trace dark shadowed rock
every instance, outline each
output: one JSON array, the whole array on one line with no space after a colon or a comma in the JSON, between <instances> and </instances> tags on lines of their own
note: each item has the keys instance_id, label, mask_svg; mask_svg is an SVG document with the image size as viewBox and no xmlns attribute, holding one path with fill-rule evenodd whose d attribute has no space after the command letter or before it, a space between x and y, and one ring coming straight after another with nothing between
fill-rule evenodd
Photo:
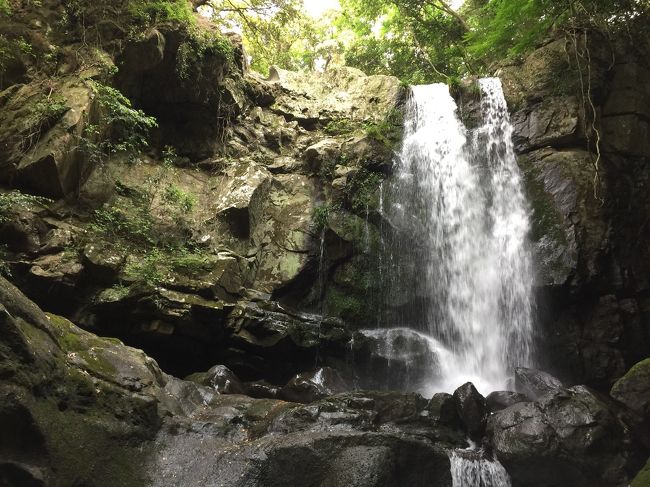
<instances>
[{"instance_id":1,"label":"dark shadowed rock","mask_svg":"<svg viewBox=\"0 0 650 487\"><path fill-rule=\"evenodd\" d=\"M515 369L515 389L520 393L526 395L529 399L534 400L548 393L556 391L564 387L561 381L546 372L534 369L520 367Z\"/></svg>"},{"instance_id":2,"label":"dark shadowed rock","mask_svg":"<svg viewBox=\"0 0 650 487\"><path fill-rule=\"evenodd\" d=\"M125 257L124 253L118 250L93 244L89 244L84 247L82 254L82 261L86 270L89 274L90 279L98 282L111 283L116 279L125 261Z\"/></svg>"},{"instance_id":3,"label":"dark shadowed rock","mask_svg":"<svg viewBox=\"0 0 650 487\"><path fill-rule=\"evenodd\" d=\"M460 419L456 407L456 403L452 395L445 393L435 393L427 405L427 409L432 417L444 424L453 425L458 423Z\"/></svg>"},{"instance_id":4,"label":"dark shadowed rock","mask_svg":"<svg viewBox=\"0 0 650 487\"><path fill-rule=\"evenodd\" d=\"M629 487L647 487L650 483L650 457L644 466L637 474L631 482Z\"/></svg>"},{"instance_id":5,"label":"dark shadowed rock","mask_svg":"<svg viewBox=\"0 0 650 487\"><path fill-rule=\"evenodd\" d=\"M610 395L631 409L643 415L646 421L650 423L650 357L636 364L620 379L613 385Z\"/></svg>"},{"instance_id":6,"label":"dark shadowed rock","mask_svg":"<svg viewBox=\"0 0 650 487\"><path fill-rule=\"evenodd\" d=\"M269 383L269 382L262 380L250 382L244 384L246 396L247 395L254 398L267 398L274 399L278 398L281 390L279 387Z\"/></svg>"},{"instance_id":7,"label":"dark shadowed rock","mask_svg":"<svg viewBox=\"0 0 650 487\"><path fill-rule=\"evenodd\" d=\"M528 401L528 397L523 394L510 391L494 391L487 396L486 399L487 406L490 412L496 412L518 403Z\"/></svg>"},{"instance_id":8,"label":"dark shadowed rock","mask_svg":"<svg viewBox=\"0 0 650 487\"><path fill-rule=\"evenodd\" d=\"M485 428L488 412L485 398L479 393L471 382L469 382L459 387L454 393L453 396L457 412L469 435L474 439L478 439L483 435Z\"/></svg>"},{"instance_id":9,"label":"dark shadowed rock","mask_svg":"<svg viewBox=\"0 0 650 487\"><path fill-rule=\"evenodd\" d=\"M626 469L630 464L633 448L630 438L629 428L619 420L603 401L585 387L577 386L566 390L556 390L547 394L539 401L518 403L492 415L488 423L488 431L495 453L511 475L515 485L538 486L559 485L576 487L599 486L626 486L627 476Z\"/></svg>"},{"instance_id":10,"label":"dark shadowed rock","mask_svg":"<svg viewBox=\"0 0 650 487\"><path fill-rule=\"evenodd\" d=\"M323 367L311 372L299 374L292 378L280 391L280 395L283 399L294 402L307 403L312 402L323 397L348 390L349 387L337 371L328 367Z\"/></svg>"},{"instance_id":11,"label":"dark shadowed rock","mask_svg":"<svg viewBox=\"0 0 650 487\"><path fill-rule=\"evenodd\" d=\"M224 365L215 365L206 372L193 374L185 379L206 386L211 387L217 392L223 394L244 394L246 389L235 374Z\"/></svg>"}]
</instances>

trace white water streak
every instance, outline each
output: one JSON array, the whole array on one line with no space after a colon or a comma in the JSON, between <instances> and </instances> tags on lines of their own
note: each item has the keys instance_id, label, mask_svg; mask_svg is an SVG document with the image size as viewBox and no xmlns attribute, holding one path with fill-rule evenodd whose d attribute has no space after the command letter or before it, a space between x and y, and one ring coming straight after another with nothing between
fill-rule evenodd
<instances>
[{"instance_id":1,"label":"white water streak","mask_svg":"<svg viewBox=\"0 0 650 487\"><path fill-rule=\"evenodd\" d=\"M491 461L478 455L468 455L454 451L449 456L451 465L452 487L511 487L511 482L509 476L503 466L497 461Z\"/></svg>"}]
</instances>

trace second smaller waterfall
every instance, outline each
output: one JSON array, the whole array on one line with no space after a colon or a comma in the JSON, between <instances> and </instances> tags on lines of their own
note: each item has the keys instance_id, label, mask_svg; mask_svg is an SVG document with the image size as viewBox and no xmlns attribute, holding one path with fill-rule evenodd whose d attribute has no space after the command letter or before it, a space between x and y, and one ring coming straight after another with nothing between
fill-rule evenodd
<instances>
[{"instance_id":1,"label":"second smaller waterfall","mask_svg":"<svg viewBox=\"0 0 650 487\"><path fill-rule=\"evenodd\" d=\"M451 465L452 487L511 487L511 483L510 478L504 467L497 461L484 458L479 451L465 450L451 452L449 456Z\"/></svg>"}]
</instances>

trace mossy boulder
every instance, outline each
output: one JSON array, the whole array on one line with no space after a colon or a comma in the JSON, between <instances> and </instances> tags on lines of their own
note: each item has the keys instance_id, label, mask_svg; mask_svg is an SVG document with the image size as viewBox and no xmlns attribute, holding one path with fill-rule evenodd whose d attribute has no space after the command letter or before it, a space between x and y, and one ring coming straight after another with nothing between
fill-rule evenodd
<instances>
[{"instance_id":1,"label":"mossy boulder","mask_svg":"<svg viewBox=\"0 0 650 487\"><path fill-rule=\"evenodd\" d=\"M644 416L645 420L650 424L650 357L636 364L622 377L615 383L611 390L610 395L630 408Z\"/></svg>"},{"instance_id":2,"label":"mossy boulder","mask_svg":"<svg viewBox=\"0 0 650 487\"><path fill-rule=\"evenodd\" d=\"M650 485L650 460L649 458L644 466L637 474L631 482L629 487L645 487Z\"/></svg>"}]
</instances>

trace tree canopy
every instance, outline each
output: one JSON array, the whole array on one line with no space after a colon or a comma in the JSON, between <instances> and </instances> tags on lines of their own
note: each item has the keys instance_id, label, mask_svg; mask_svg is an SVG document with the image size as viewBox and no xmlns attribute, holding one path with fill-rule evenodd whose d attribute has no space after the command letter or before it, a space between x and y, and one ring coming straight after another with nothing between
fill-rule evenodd
<instances>
[{"instance_id":1,"label":"tree canopy","mask_svg":"<svg viewBox=\"0 0 650 487\"><path fill-rule=\"evenodd\" d=\"M452 80L467 74L481 74L492 62L524 54L556 29L571 32L593 28L605 33L624 27L630 19L649 14L648 0L466 0L460 9L454 10L446 0L341 0L341 11L331 12L316 20L305 13L301 0L211 0L217 21L239 25L254 68L264 72L273 64L290 69L315 69L334 64L344 64L357 67L370 74L392 74L409 83Z\"/></svg>"}]
</instances>

